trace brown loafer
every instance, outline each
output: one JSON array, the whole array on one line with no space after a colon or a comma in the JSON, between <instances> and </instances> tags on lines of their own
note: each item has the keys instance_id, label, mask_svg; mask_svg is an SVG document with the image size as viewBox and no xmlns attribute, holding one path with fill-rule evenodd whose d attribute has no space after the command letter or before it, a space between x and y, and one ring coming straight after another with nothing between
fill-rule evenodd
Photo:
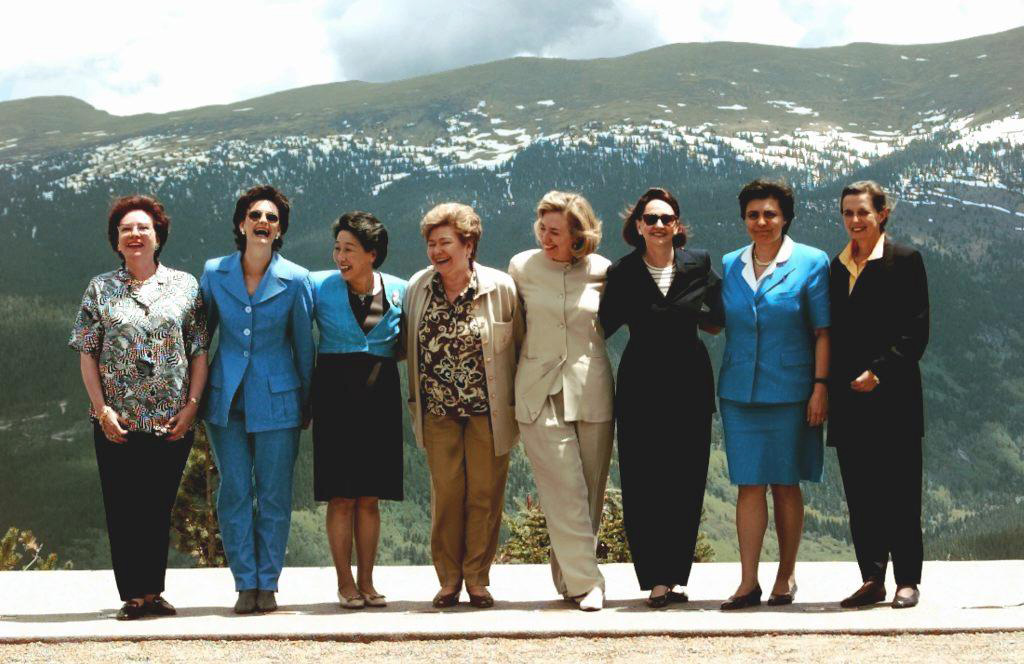
<instances>
[{"instance_id":1,"label":"brown loafer","mask_svg":"<svg viewBox=\"0 0 1024 664\"><path fill-rule=\"evenodd\" d=\"M469 602L472 607L483 609L493 607L494 603L493 596L486 590L481 594L468 593L469 597Z\"/></svg>"},{"instance_id":2,"label":"brown loafer","mask_svg":"<svg viewBox=\"0 0 1024 664\"><path fill-rule=\"evenodd\" d=\"M448 593L441 591L438 592L433 599L432 606L439 609L448 608L452 607L458 604L460 599L461 589Z\"/></svg>"}]
</instances>

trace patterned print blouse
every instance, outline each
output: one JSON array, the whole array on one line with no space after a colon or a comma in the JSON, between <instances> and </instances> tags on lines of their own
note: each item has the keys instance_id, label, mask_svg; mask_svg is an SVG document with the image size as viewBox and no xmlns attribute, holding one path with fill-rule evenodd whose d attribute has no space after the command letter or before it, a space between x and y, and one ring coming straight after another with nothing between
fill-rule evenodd
<instances>
[{"instance_id":1,"label":"patterned print blouse","mask_svg":"<svg viewBox=\"0 0 1024 664\"><path fill-rule=\"evenodd\" d=\"M205 311L197 280L190 274L159 265L155 274L144 282L136 281L124 267L93 278L86 289L69 343L71 348L81 353L88 353L97 359L105 403L128 421L128 430L166 433L168 420L187 404L189 389L189 360L205 353L209 345ZM90 417L94 419L98 416L90 406Z\"/></svg>"},{"instance_id":2,"label":"patterned print blouse","mask_svg":"<svg viewBox=\"0 0 1024 664\"><path fill-rule=\"evenodd\" d=\"M431 295L417 330L419 351L418 364L421 390L427 413L439 416L464 416L488 414L489 408L480 326L472 312L474 299L478 286L475 271L466 289L451 304L447 299L440 274L435 274L430 285Z\"/></svg>"}]
</instances>

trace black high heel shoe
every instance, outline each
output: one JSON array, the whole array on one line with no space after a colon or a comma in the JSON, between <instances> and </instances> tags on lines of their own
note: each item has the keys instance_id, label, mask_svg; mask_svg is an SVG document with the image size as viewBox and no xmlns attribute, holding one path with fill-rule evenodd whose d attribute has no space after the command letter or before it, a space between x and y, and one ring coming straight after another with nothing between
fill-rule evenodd
<instances>
[{"instance_id":1,"label":"black high heel shoe","mask_svg":"<svg viewBox=\"0 0 1024 664\"><path fill-rule=\"evenodd\" d=\"M734 596L720 605L720 610L727 611L742 609L761 605L762 588L758 585L751 591L744 595Z\"/></svg>"}]
</instances>

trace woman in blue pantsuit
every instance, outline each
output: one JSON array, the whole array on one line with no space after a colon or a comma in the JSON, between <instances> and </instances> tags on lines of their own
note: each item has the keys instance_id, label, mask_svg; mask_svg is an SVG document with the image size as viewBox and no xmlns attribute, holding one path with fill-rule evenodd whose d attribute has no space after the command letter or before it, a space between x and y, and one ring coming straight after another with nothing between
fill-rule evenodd
<instances>
[{"instance_id":1,"label":"woman in blue pantsuit","mask_svg":"<svg viewBox=\"0 0 1024 664\"><path fill-rule=\"evenodd\" d=\"M239 595L235 608L236 613L268 612L277 609L275 598L290 527L293 467L297 453L300 427L308 421L308 405L314 357L312 330L312 293L308 271L277 254L288 227L290 207L287 198L271 186L258 186L247 191L237 202L232 226L239 252L207 261L200 284L208 310L210 335L220 326L218 350L212 361L205 410L207 429L220 475L217 506L223 544Z\"/></svg>"},{"instance_id":2,"label":"woman in blue pantsuit","mask_svg":"<svg viewBox=\"0 0 1024 664\"><path fill-rule=\"evenodd\" d=\"M796 591L795 564L804 523L800 481L820 481L823 456L822 426L827 410L826 384L829 362L829 259L823 251L795 242L786 234L794 214L793 192L786 184L757 180L746 185L739 194L740 211L752 243L723 257L723 294L727 339L719 380L720 407L731 483L738 485L736 519L743 578L736 592L721 608L730 611L760 604L761 590L756 572L767 521L766 487L771 485L781 560L768 605L791 604Z\"/></svg>"}]
</instances>

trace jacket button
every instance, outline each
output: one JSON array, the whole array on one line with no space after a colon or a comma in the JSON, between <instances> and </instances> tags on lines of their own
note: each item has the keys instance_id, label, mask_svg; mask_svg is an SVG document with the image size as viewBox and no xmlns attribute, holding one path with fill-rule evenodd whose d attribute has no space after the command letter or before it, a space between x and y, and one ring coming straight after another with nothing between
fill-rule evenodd
<instances>
[{"instance_id":1,"label":"jacket button","mask_svg":"<svg viewBox=\"0 0 1024 664\"><path fill-rule=\"evenodd\" d=\"M252 309L251 306L246 306L245 309L245 313L251 313Z\"/></svg>"},{"instance_id":2,"label":"jacket button","mask_svg":"<svg viewBox=\"0 0 1024 664\"><path fill-rule=\"evenodd\" d=\"M247 328L243 330L243 334L246 336L250 336L251 332L252 331L248 328Z\"/></svg>"},{"instance_id":3,"label":"jacket button","mask_svg":"<svg viewBox=\"0 0 1024 664\"><path fill-rule=\"evenodd\" d=\"M243 356L247 358L249 355L250 354L248 350L244 350L246 351L243 351Z\"/></svg>"}]
</instances>

